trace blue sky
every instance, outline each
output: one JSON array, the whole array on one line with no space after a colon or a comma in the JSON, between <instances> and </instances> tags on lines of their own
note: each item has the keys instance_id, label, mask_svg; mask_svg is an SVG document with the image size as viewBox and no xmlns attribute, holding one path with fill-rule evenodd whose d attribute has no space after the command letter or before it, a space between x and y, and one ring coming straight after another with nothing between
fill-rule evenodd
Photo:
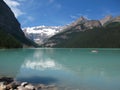
<instances>
[{"instance_id":1,"label":"blue sky","mask_svg":"<svg viewBox=\"0 0 120 90\"><path fill-rule=\"evenodd\" d=\"M89 19L100 19L107 15L111 15L116 16L120 15L120 0L4 0L11 8L17 18L21 24L22 27L27 27L43 25L52 26L64 25L68 24L72 22L81 16L83 16Z\"/></svg>"}]
</instances>

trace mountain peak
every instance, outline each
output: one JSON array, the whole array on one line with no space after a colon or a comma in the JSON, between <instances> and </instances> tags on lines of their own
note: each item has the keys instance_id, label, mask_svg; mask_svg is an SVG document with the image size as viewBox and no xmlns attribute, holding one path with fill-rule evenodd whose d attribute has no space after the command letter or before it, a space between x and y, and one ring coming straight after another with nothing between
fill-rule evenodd
<instances>
[{"instance_id":1,"label":"mountain peak","mask_svg":"<svg viewBox=\"0 0 120 90\"><path fill-rule=\"evenodd\" d=\"M120 16L116 16L118 17L113 18L112 22L120 22Z\"/></svg>"},{"instance_id":2,"label":"mountain peak","mask_svg":"<svg viewBox=\"0 0 120 90\"><path fill-rule=\"evenodd\" d=\"M53 36L54 37L49 38L47 42L42 45L46 47L64 48L94 48L92 47L97 48L111 48L115 47L119 48L120 46L120 42L118 41L120 41L119 37L120 31L120 16L114 17L114 18L111 16L106 16L103 20L103 24L105 25L101 25L101 22L98 20L89 20L85 21L83 17L82 17L77 20L83 23L78 23L77 21L76 25L71 27L71 26L64 31L58 34ZM86 22L83 22L84 21Z\"/></svg>"},{"instance_id":3,"label":"mountain peak","mask_svg":"<svg viewBox=\"0 0 120 90\"><path fill-rule=\"evenodd\" d=\"M88 20L83 16L82 16L78 19L82 21L84 20Z\"/></svg>"},{"instance_id":4,"label":"mountain peak","mask_svg":"<svg viewBox=\"0 0 120 90\"><path fill-rule=\"evenodd\" d=\"M41 44L45 43L47 39L54 35L58 33L65 28L63 27L65 26L37 26L35 27L31 27L23 28L23 30L26 36L30 39L34 41L39 44Z\"/></svg>"},{"instance_id":5,"label":"mountain peak","mask_svg":"<svg viewBox=\"0 0 120 90\"><path fill-rule=\"evenodd\" d=\"M102 25L103 25L108 22L112 20L113 18L113 16L111 15L106 15L108 16L104 16L106 17L100 20L100 21Z\"/></svg>"},{"instance_id":6,"label":"mountain peak","mask_svg":"<svg viewBox=\"0 0 120 90\"><path fill-rule=\"evenodd\" d=\"M76 20L76 21L69 25L71 26L68 27L73 27L79 24L82 24L88 21L84 16L81 16L81 17Z\"/></svg>"},{"instance_id":7,"label":"mountain peak","mask_svg":"<svg viewBox=\"0 0 120 90\"><path fill-rule=\"evenodd\" d=\"M79 19L78 18L76 22L79 23L86 23L84 22L89 21L83 16L82 15Z\"/></svg>"}]
</instances>

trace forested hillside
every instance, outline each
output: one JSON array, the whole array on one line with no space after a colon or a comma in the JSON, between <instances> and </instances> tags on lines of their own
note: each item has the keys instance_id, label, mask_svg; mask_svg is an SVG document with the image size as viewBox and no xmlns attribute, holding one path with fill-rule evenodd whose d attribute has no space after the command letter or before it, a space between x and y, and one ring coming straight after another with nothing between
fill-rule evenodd
<instances>
[{"instance_id":1,"label":"forested hillside","mask_svg":"<svg viewBox=\"0 0 120 90\"><path fill-rule=\"evenodd\" d=\"M73 28L72 28L68 31L67 29L65 32L63 32L58 34L53 37L51 37L49 41L49 46L51 42L52 43L54 48L55 47L62 48L60 47L67 48L120 48L120 23L118 22L113 22L111 23L110 23L103 27L96 27L92 29L84 30L86 31L75 32L69 33L69 31L74 31L77 29ZM66 38L60 38L64 36ZM48 44L47 42L46 46Z\"/></svg>"}]
</instances>

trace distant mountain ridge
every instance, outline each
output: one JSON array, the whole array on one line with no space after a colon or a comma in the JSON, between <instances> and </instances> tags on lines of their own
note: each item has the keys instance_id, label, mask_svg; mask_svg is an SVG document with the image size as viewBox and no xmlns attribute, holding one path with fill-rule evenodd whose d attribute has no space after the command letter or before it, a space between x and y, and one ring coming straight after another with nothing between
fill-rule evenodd
<instances>
[{"instance_id":1,"label":"distant mountain ridge","mask_svg":"<svg viewBox=\"0 0 120 90\"><path fill-rule=\"evenodd\" d=\"M0 40L0 48L20 48L24 46L34 46L32 47L36 46L36 44L27 38L25 36L22 30L21 29L20 24L16 18L15 17L12 11L11 10L3 0L0 0L0 33L1 31ZM2 35L3 33L4 35L4 36ZM15 44L17 45L14 45Z\"/></svg>"},{"instance_id":2,"label":"distant mountain ridge","mask_svg":"<svg viewBox=\"0 0 120 90\"><path fill-rule=\"evenodd\" d=\"M68 45L66 46L65 45L68 41L71 42L68 40L72 40L73 37L74 36L74 37L79 38L80 37L76 34L79 33L85 32L89 30L92 32L92 28L94 31L96 27L96 31L98 28L98 32L100 28L102 31L104 27L105 28L107 29L106 27L112 23L119 22L120 22L120 16L114 17L113 17L110 15L100 20L89 20L83 17L83 16L78 19L74 22L66 26L42 26L32 27L24 28L23 30L26 36L30 39L34 41L40 45L42 45L44 47L69 47ZM78 47L80 46L76 46L74 47ZM74 34L75 35L77 35L75 37ZM74 44L74 43L75 42L71 43ZM72 35L73 35L72 37L71 35ZM84 38L86 38L85 36Z\"/></svg>"},{"instance_id":3,"label":"distant mountain ridge","mask_svg":"<svg viewBox=\"0 0 120 90\"><path fill-rule=\"evenodd\" d=\"M61 47L68 48L66 47L73 48L92 48L90 47L95 48L95 47L98 48L105 48L110 47L108 48L116 47L120 47L120 37L119 39L120 31L120 16L116 16L118 17L107 17L101 20L88 20L83 17L80 18L71 24L67 27L61 32L55 35L48 40L43 46L46 47Z\"/></svg>"},{"instance_id":4,"label":"distant mountain ridge","mask_svg":"<svg viewBox=\"0 0 120 90\"><path fill-rule=\"evenodd\" d=\"M114 17L110 15L109 15L104 18L100 20L101 24L104 26L109 23L114 22L120 22L120 16Z\"/></svg>"},{"instance_id":5,"label":"distant mountain ridge","mask_svg":"<svg viewBox=\"0 0 120 90\"><path fill-rule=\"evenodd\" d=\"M111 16L107 16L104 18L100 20L89 20L83 17L81 17L74 22L69 25L65 26L41 26L28 28L24 28L24 34L20 26L20 24L9 7L6 4L3 0L1 0L0 3L0 48L20 48L25 46L30 47L37 47L38 45L32 41L38 42L37 43L44 47L85 47L120 47L119 43L120 41L119 37L120 33L120 16L113 17Z\"/></svg>"},{"instance_id":6,"label":"distant mountain ridge","mask_svg":"<svg viewBox=\"0 0 120 90\"><path fill-rule=\"evenodd\" d=\"M54 35L58 33L66 27L62 26L47 26L41 25L43 26L29 27L23 28L23 31L28 38L34 41L38 44L42 44L46 42L47 39Z\"/></svg>"}]
</instances>

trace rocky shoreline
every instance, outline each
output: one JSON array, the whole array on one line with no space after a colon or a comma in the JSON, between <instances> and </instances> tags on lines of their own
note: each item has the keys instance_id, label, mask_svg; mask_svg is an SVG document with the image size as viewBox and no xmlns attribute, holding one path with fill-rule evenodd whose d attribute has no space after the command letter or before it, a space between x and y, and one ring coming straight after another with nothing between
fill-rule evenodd
<instances>
[{"instance_id":1,"label":"rocky shoreline","mask_svg":"<svg viewBox=\"0 0 120 90\"><path fill-rule=\"evenodd\" d=\"M49 85L39 84L35 85L27 82L22 82L14 80L14 78L8 77L0 77L0 90L58 90L58 88L54 85Z\"/></svg>"}]
</instances>

